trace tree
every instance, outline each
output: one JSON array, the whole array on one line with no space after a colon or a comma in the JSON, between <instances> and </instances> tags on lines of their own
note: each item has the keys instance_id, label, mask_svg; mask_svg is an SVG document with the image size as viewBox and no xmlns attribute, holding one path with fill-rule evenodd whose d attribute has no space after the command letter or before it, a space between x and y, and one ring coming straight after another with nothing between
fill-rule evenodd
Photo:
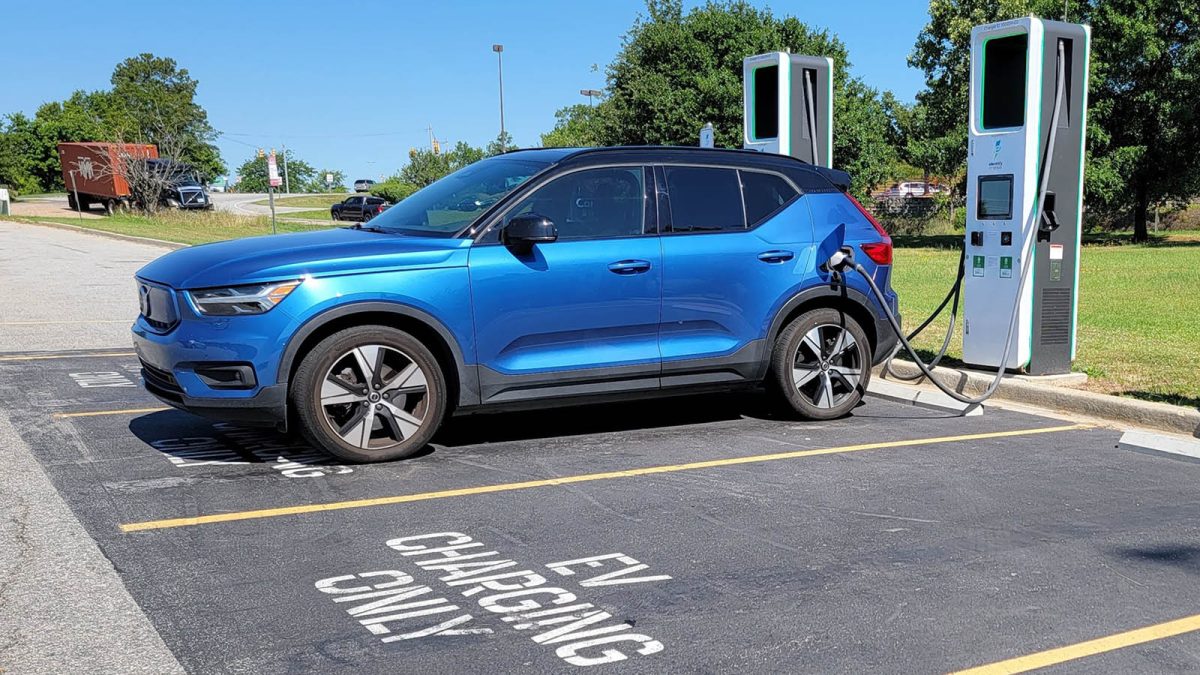
<instances>
[{"instance_id":1,"label":"tree","mask_svg":"<svg viewBox=\"0 0 1200 675\"><path fill-rule=\"evenodd\" d=\"M619 54L607 70L607 97L588 112L575 106L559 112L556 126L543 141L567 144L636 145L645 144L696 145L700 127L711 121L717 146L740 147L742 143L742 60L745 56L772 51L786 51L832 57L835 67L834 162L852 172L854 192L864 194L871 184L889 173L894 153L885 143L886 119L877 93L849 75L845 45L826 32L812 29L793 17L777 18L769 10L760 10L741 0L714 1L685 13L680 0L647 0L647 15L639 17L625 37Z\"/></svg>"},{"instance_id":2,"label":"tree","mask_svg":"<svg viewBox=\"0 0 1200 675\"><path fill-rule=\"evenodd\" d=\"M484 150L460 141L448 152L438 153L425 149L412 149L409 153L409 161L398 174L390 179L400 183L424 187L449 174L482 159L487 155Z\"/></svg>"},{"instance_id":3,"label":"tree","mask_svg":"<svg viewBox=\"0 0 1200 675\"><path fill-rule=\"evenodd\" d=\"M577 104L558 110L555 114L556 123L551 131L541 135L541 147L587 147L599 145L601 137L597 110L593 105Z\"/></svg>"},{"instance_id":4,"label":"tree","mask_svg":"<svg viewBox=\"0 0 1200 675\"><path fill-rule=\"evenodd\" d=\"M307 192L319 193L324 192L341 192L346 190L346 176L343 171L330 169L322 169L316 171L312 180L309 184L300 186L300 189ZM332 176L332 181L326 181L326 176Z\"/></svg>"},{"instance_id":5,"label":"tree","mask_svg":"<svg viewBox=\"0 0 1200 675\"><path fill-rule=\"evenodd\" d=\"M1193 150L1200 141L1200 124L1194 99L1200 84L1200 49L1195 28L1200 21L1200 5L1168 0L1073 0L1068 6L1070 20L1091 23L1093 40L1089 95L1088 153L1084 194L1090 211L1133 210L1135 240L1146 240L1148 205L1169 199L1184 199L1200 193L1200 165ZM927 89L917 96L925 115L918 138L930 145L930 152L947 168L960 169L966 159L970 30L975 25L1032 14L1059 17L1063 7L1055 0L931 0L929 22L919 36L908 63L925 71Z\"/></svg>"},{"instance_id":6,"label":"tree","mask_svg":"<svg viewBox=\"0 0 1200 675\"><path fill-rule=\"evenodd\" d=\"M156 144L162 155L165 147L170 149L172 159L191 165L206 180L225 172L218 150L210 143L218 136L209 123L206 111L194 101L198 83L187 70L179 68L174 60L144 53L125 60L116 66L111 78L114 113L111 123L116 135L132 141Z\"/></svg>"},{"instance_id":7,"label":"tree","mask_svg":"<svg viewBox=\"0 0 1200 675\"><path fill-rule=\"evenodd\" d=\"M1167 0L1096 0L1083 8L1093 28L1092 81L1090 89L1088 189L1089 205L1108 210L1131 207L1134 217L1134 240L1146 241L1149 206L1165 200L1185 200L1200 193L1200 164L1195 151L1200 145L1200 114L1197 110L1196 92L1200 90L1200 4Z\"/></svg>"},{"instance_id":8,"label":"tree","mask_svg":"<svg viewBox=\"0 0 1200 675\"><path fill-rule=\"evenodd\" d=\"M238 192L267 192L269 187L268 161L266 154L262 156L255 156L245 161L237 171L239 178L237 185ZM309 164L296 158L291 150L286 151L288 183L297 191L309 191L318 177L317 171ZM284 153L277 153L277 161L281 178L283 177ZM323 181L324 173L319 178Z\"/></svg>"},{"instance_id":9,"label":"tree","mask_svg":"<svg viewBox=\"0 0 1200 675\"><path fill-rule=\"evenodd\" d=\"M497 155L506 152L518 149L513 140L511 135L506 131L500 134L484 148L483 155L488 157Z\"/></svg>"},{"instance_id":10,"label":"tree","mask_svg":"<svg viewBox=\"0 0 1200 675\"><path fill-rule=\"evenodd\" d=\"M0 120L0 185L8 186L19 194L37 192L42 188L34 170L36 158L34 151L39 142L33 121L21 113L15 113Z\"/></svg>"},{"instance_id":11,"label":"tree","mask_svg":"<svg viewBox=\"0 0 1200 675\"><path fill-rule=\"evenodd\" d=\"M208 123L205 111L195 101L197 82L172 60L143 54L116 65L111 79L112 89L92 92L77 91L64 101L46 103L39 107L32 119L18 114L9 115L0 126L0 179L30 188L48 190L64 188L56 145L61 142L104 141L110 142L152 143L158 146L159 154L192 165L204 180L224 173L224 165L212 141L217 134Z\"/></svg>"}]
</instances>

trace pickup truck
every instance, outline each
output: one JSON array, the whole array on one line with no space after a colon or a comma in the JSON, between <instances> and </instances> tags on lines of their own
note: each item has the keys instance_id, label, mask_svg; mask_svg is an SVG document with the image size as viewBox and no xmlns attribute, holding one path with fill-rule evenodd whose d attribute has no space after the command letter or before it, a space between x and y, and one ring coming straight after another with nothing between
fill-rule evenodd
<instances>
[{"instance_id":1,"label":"pickup truck","mask_svg":"<svg viewBox=\"0 0 1200 675\"><path fill-rule=\"evenodd\" d=\"M382 198L362 195L354 195L341 202L331 205L330 213L333 220L340 221L366 222L383 212L391 204Z\"/></svg>"}]
</instances>

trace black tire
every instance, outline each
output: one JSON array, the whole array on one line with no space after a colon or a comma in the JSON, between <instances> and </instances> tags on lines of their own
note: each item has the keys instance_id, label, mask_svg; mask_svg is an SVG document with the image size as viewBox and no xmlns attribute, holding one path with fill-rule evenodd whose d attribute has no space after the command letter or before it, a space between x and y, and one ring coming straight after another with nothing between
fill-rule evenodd
<instances>
[{"instance_id":1,"label":"black tire","mask_svg":"<svg viewBox=\"0 0 1200 675\"><path fill-rule=\"evenodd\" d=\"M870 380L873 349L863 329L850 315L834 309L822 308L805 312L791 322L776 339L772 356L771 369L775 384L792 409L804 418L816 420L834 419L848 414L861 400ZM853 346L841 341L841 334L853 338ZM821 353L817 354L815 344L819 344Z\"/></svg>"},{"instance_id":2,"label":"black tire","mask_svg":"<svg viewBox=\"0 0 1200 675\"><path fill-rule=\"evenodd\" d=\"M70 210L77 210L77 203L74 194L68 193L67 197L68 205Z\"/></svg>"},{"instance_id":3,"label":"black tire","mask_svg":"<svg viewBox=\"0 0 1200 675\"><path fill-rule=\"evenodd\" d=\"M290 395L302 435L312 444L339 458L354 462L374 462L401 459L420 452L439 428L446 410L446 387L444 374L430 350L408 333L386 326L366 325L342 330L322 340L304 357L292 383ZM359 355L377 353L374 371L381 378L370 391L370 376L365 376L355 353L360 348ZM404 387L397 383L407 370L410 363L420 370L420 385ZM337 395L345 390L343 397L357 402L339 402ZM327 401L336 402L323 405L322 394L324 388ZM418 386L423 386L423 392L412 391ZM347 438L359 439L354 443L348 442Z\"/></svg>"},{"instance_id":4,"label":"black tire","mask_svg":"<svg viewBox=\"0 0 1200 675\"><path fill-rule=\"evenodd\" d=\"M340 220L339 215L335 212L331 212L331 220L335 221L335 222Z\"/></svg>"},{"instance_id":5,"label":"black tire","mask_svg":"<svg viewBox=\"0 0 1200 675\"><path fill-rule=\"evenodd\" d=\"M373 214L369 212L364 212L361 218L362 223L369 222L373 218Z\"/></svg>"},{"instance_id":6,"label":"black tire","mask_svg":"<svg viewBox=\"0 0 1200 675\"><path fill-rule=\"evenodd\" d=\"M105 215L112 216L116 210L116 200L112 199L108 199L103 202L104 209Z\"/></svg>"}]
</instances>

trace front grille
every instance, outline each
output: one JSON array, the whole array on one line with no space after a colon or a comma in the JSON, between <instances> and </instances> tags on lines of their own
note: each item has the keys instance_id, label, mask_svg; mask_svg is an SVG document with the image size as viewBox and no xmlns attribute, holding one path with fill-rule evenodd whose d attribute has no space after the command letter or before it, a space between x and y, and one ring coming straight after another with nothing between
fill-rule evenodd
<instances>
[{"instance_id":1,"label":"front grille","mask_svg":"<svg viewBox=\"0 0 1200 675\"><path fill-rule=\"evenodd\" d=\"M1060 345L1069 344L1070 338L1072 303L1072 289L1068 288L1043 288L1040 308L1042 324L1041 328L1040 345Z\"/></svg>"},{"instance_id":2,"label":"front grille","mask_svg":"<svg viewBox=\"0 0 1200 675\"><path fill-rule=\"evenodd\" d=\"M144 359L140 359L141 363L143 380L150 386L168 393L177 394L181 394L182 390L179 385L176 379L170 371L158 368L148 363Z\"/></svg>"},{"instance_id":3,"label":"front grille","mask_svg":"<svg viewBox=\"0 0 1200 675\"><path fill-rule=\"evenodd\" d=\"M167 333L179 323L179 315L173 291L169 288L138 280L139 306L142 318L155 332Z\"/></svg>"},{"instance_id":4,"label":"front grille","mask_svg":"<svg viewBox=\"0 0 1200 675\"><path fill-rule=\"evenodd\" d=\"M181 203L187 205L198 203L201 193L198 191L181 191Z\"/></svg>"}]
</instances>

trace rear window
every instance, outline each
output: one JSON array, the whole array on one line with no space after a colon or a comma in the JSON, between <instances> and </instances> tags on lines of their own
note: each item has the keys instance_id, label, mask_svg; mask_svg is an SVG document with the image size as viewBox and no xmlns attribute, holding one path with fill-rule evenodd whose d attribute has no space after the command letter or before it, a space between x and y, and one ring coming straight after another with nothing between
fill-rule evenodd
<instances>
[{"instance_id":1,"label":"rear window","mask_svg":"<svg viewBox=\"0 0 1200 675\"><path fill-rule=\"evenodd\" d=\"M798 196L798 192L780 175L750 171L741 171L741 179L746 219L750 227L754 227L768 219L781 210Z\"/></svg>"},{"instance_id":2,"label":"rear window","mask_svg":"<svg viewBox=\"0 0 1200 675\"><path fill-rule=\"evenodd\" d=\"M737 170L720 168L668 166L665 171L671 207L671 232L705 232L742 230L746 228L745 215L742 202L741 187Z\"/></svg>"}]
</instances>

